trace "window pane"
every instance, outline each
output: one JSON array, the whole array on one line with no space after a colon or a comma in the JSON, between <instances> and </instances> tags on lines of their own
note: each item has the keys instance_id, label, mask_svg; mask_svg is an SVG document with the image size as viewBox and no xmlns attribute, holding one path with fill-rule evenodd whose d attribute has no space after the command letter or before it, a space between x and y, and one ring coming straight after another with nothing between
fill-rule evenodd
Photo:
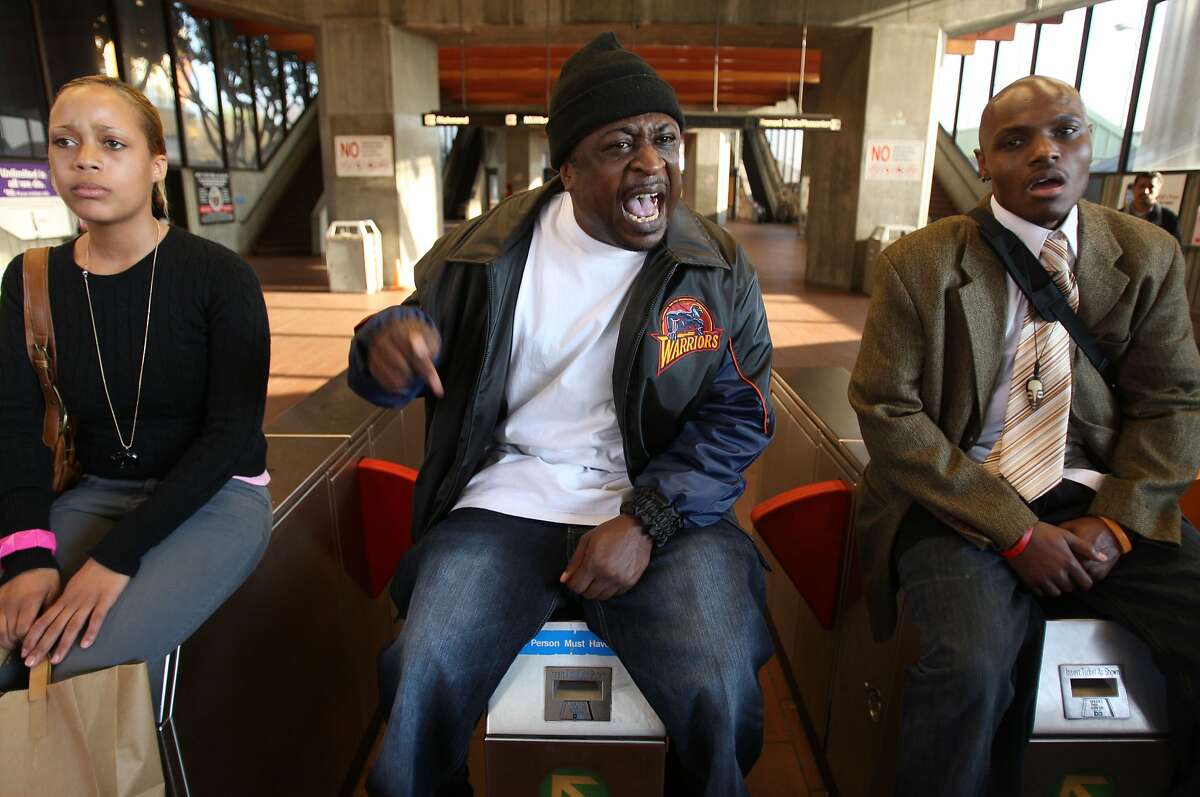
<instances>
[{"instance_id":1,"label":"window pane","mask_svg":"<svg viewBox=\"0 0 1200 797\"><path fill-rule=\"evenodd\" d=\"M1036 25L1021 23L1016 26L1015 38L1011 41L998 43L996 74L994 84L994 94L1013 82L1030 74Z\"/></svg>"},{"instance_id":2,"label":"window pane","mask_svg":"<svg viewBox=\"0 0 1200 797\"><path fill-rule=\"evenodd\" d=\"M935 98L937 117L941 126L948 132L954 132L954 117L958 96L960 71L963 56L944 53L941 58L941 62L938 69L935 88Z\"/></svg>"},{"instance_id":3,"label":"window pane","mask_svg":"<svg viewBox=\"0 0 1200 797\"><path fill-rule=\"evenodd\" d=\"M1135 116L1130 165L1131 171L1200 169L1200 114L1197 110L1196 74L1200 67L1200 53L1195 44L1200 34L1200 0L1167 0L1156 7L1152 25L1138 107Z\"/></svg>"},{"instance_id":4,"label":"window pane","mask_svg":"<svg viewBox=\"0 0 1200 797\"><path fill-rule=\"evenodd\" d=\"M176 164L181 163L179 135L175 107L175 96L171 75L161 0L116 0L117 25L122 47L126 81L143 92L158 110L165 130L167 154L170 162Z\"/></svg>"},{"instance_id":5,"label":"window pane","mask_svg":"<svg viewBox=\"0 0 1200 797\"><path fill-rule=\"evenodd\" d=\"M282 57L286 95L286 112L287 124L289 129L305 110L303 65L293 53Z\"/></svg>"},{"instance_id":6,"label":"window pane","mask_svg":"<svg viewBox=\"0 0 1200 797\"><path fill-rule=\"evenodd\" d=\"M17 3L6 9L4 24L0 26L0 156L26 156L45 157L46 149L43 123L47 114L46 99L41 79L35 43L33 23L28 4ZM31 123L36 123L37 129L31 129Z\"/></svg>"},{"instance_id":7,"label":"window pane","mask_svg":"<svg viewBox=\"0 0 1200 797\"><path fill-rule=\"evenodd\" d=\"M964 69L959 102L958 129L955 142L968 158L974 159L974 150L978 147L980 119L984 108L989 100L989 91L992 67L996 43L992 41L977 41L974 55L964 56Z\"/></svg>"},{"instance_id":8,"label":"window pane","mask_svg":"<svg viewBox=\"0 0 1200 797\"><path fill-rule=\"evenodd\" d=\"M185 141L189 166L223 166L220 133L220 122L215 69L213 64L207 20L193 17L182 3L173 3L173 10L177 89L183 120Z\"/></svg>"},{"instance_id":9,"label":"window pane","mask_svg":"<svg viewBox=\"0 0 1200 797\"><path fill-rule=\"evenodd\" d=\"M63 84L77 77L94 74L106 74L113 77L118 76L115 51L108 12L108 0L38 0L52 91L57 91Z\"/></svg>"},{"instance_id":10,"label":"window pane","mask_svg":"<svg viewBox=\"0 0 1200 797\"><path fill-rule=\"evenodd\" d=\"M307 74L307 85L309 93L309 99L315 98L318 90L319 81L318 76L317 66L315 62L306 62L305 66Z\"/></svg>"},{"instance_id":11,"label":"window pane","mask_svg":"<svg viewBox=\"0 0 1200 797\"><path fill-rule=\"evenodd\" d=\"M1035 74L1052 77L1074 85L1078 70L1078 62L1086 13L1086 9L1081 8L1063 14L1063 22L1056 24L1042 24Z\"/></svg>"},{"instance_id":12,"label":"window pane","mask_svg":"<svg viewBox=\"0 0 1200 797\"><path fill-rule=\"evenodd\" d=\"M262 163L266 164L282 140L284 133L284 102L280 92L280 67L278 54L267 47L267 37L261 36L251 40L251 56L259 130L259 149Z\"/></svg>"},{"instance_id":13,"label":"window pane","mask_svg":"<svg viewBox=\"0 0 1200 797\"><path fill-rule=\"evenodd\" d=\"M227 159L229 168L257 169L254 119L254 98L250 81L248 45L246 38L233 34L229 23L224 20L212 21L212 29L221 72L221 85Z\"/></svg>"},{"instance_id":14,"label":"window pane","mask_svg":"<svg viewBox=\"0 0 1200 797\"><path fill-rule=\"evenodd\" d=\"M1080 91L1093 129L1093 172L1112 172L1118 170L1117 162L1125 129L1146 8L1146 0L1111 0L1094 6Z\"/></svg>"}]
</instances>

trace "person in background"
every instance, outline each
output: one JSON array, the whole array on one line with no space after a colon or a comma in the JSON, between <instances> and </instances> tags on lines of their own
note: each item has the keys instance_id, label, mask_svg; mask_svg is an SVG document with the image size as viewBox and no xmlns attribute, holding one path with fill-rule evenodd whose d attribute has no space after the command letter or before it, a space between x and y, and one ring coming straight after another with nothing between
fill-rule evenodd
<instances>
[{"instance_id":1,"label":"person in background","mask_svg":"<svg viewBox=\"0 0 1200 797\"><path fill-rule=\"evenodd\" d=\"M1022 649L1039 644L1043 604L1117 621L1145 641L1168 679L1176 764L1174 796L1200 795L1200 534L1181 517L1178 501L1200 468L1200 365L1184 288L1185 263L1178 243L1161 230L1082 199L1089 177L1093 141L1082 101L1073 86L1049 78L1029 76L998 92L983 112L978 160L981 177L992 180L993 194L979 207L1027 249L1030 268L1042 268L1112 362L1104 377L1074 344L1061 323L1043 321L968 216L949 217L905 237L884 251L849 392L871 458L858 489L857 526L876 638L889 637L895 626L897 588L920 635L920 655L904 677L896 794L917 797L1020 794L1022 751L1028 728L1014 682Z\"/></svg>"},{"instance_id":2,"label":"person in background","mask_svg":"<svg viewBox=\"0 0 1200 797\"><path fill-rule=\"evenodd\" d=\"M1163 178L1160 172L1141 172L1136 175L1131 187L1132 201L1122 211L1159 226L1181 242L1178 215L1158 202L1158 196L1162 186Z\"/></svg>"},{"instance_id":3,"label":"person in background","mask_svg":"<svg viewBox=\"0 0 1200 797\"><path fill-rule=\"evenodd\" d=\"M0 691L18 687L28 668L49 657L57 679L138 659L148 662L155 703L159 698L165 655L186 639L248 576L267 547L272 519L265 467L266 442L261 430L269 362L269 333L262 291L250 267L229 250L161 222L167 211L162 185L167 166L164 132L157 110L139 91L111 78L95 76L70 81L58 94L49 115L49 162L56 191L87 226L87 233L50 251L48 277L57 353L57 386L75 425L78 458L84 474L77 485L56 496L52 490L52 456L42 439L43 397L25 347L22 263L19 256L7 267L0 290L0 608L0 649L14 653L0 670Z\"/></svg>"}]
</instances>

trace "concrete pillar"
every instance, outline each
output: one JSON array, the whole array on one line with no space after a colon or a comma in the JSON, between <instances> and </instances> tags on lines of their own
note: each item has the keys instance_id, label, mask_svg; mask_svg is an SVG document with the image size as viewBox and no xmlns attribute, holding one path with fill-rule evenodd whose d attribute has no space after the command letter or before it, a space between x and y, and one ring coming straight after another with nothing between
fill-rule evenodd
<instances>
[{"instance_id":1,"label":"concrete pillar","mask_svg":"<svg viewBox=\"0 0 1200 797\"><path fill-rule=\"evenodd\" d=\"M505 145L504 188L506 192L516 193L541 186L543 182L543 173L549 164L549 148L544 129L539 127L518 127L505 129Z\"/></svg>"},{"instance_id":2,"label":"concrete pillar","mask_svg":"<svg viewBox=\"0 0 1200 797\"><path fill-rule=\"evenodd\" d=\"M440 148L436 130L421 126L420 114L438 106L437 49L433 42L396 28L387 17L331 17L321 21L318 42L318 67L321 75L320 122L323 166L331 219L372 219L383 233L384 285L397 285L441 234ZM395 173L389 176L336 176L335 136L387 135L392 138Z\"/></svg>"},{"instance_id":3,"label":"concrete pillar","mask_svg":"<svg viewBox=\"0 0 1200 797\"><path fill-rule=\"evenodd\" d=\"M728 215L731 141L732 137L730 131L707 129L699 129L687 133L685 137L685 162L683 196L685 203L696 212L719 223L724 223Z\"/></svg>"},{"instance_id":4,"label":"concrete pillar","mask_svg":"<svg viewBox=\"0 0 1200 797\"><path fill-rule=\"evenodd\" d=\"M926 224L937 137L934 98L935 80L943 44L942 32L936 24L898 24L878 25L872 34L863 140L860 187L855 230L855 238L861 245L879 225L898 224L920 227ZM852 287L861 287L856 279Z\"/></svg>"}]
</instances>

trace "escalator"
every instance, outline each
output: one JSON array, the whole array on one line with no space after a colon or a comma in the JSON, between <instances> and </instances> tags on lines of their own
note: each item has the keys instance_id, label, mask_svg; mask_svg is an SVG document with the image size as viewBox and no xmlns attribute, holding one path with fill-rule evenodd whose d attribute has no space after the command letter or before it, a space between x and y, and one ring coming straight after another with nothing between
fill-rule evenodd
<instances>
[{"instance_id":1,"label":"escalator","mask_svg":"<svg viewBox=\"0 0 1200 797\"><path fill-rule=\"evenodd\" d=\"M765 211L761 221L787 223L797 221L797 200L793 192L784 182L774 155L763 130L756 128L746 131L742 137L742 158L754 201Z\"/></svg>"},{"instance_id":2,"label":"escalator","mask_svg":"<svg viewBox=\"0 0 1200 797\"><path fill-rule=\"evenodd\" d=\"M466 218L466 213L484 154L484 131L482 127L470 126L460 128L454 140L443 170L443 218L447 220L461 220Z\"/></svg>"}]
</instances>

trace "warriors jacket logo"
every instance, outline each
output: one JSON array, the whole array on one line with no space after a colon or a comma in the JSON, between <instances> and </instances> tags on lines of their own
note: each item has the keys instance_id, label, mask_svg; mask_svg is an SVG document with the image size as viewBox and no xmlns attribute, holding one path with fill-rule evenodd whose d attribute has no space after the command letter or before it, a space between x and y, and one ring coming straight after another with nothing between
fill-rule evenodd
<instances>
[{"instance_id":1,"label":"warriors jacket logo","mask_svg":"<svg viewBox=\"0 0 1200 797\"><path fill-rule=\"evenodd\" d=\"M658 375L662 373L680 359L695 352L720 350L723 330L715 327L714 321L708 308L698 300L688 296L671 299L664 307L660 319L660 333L649 333L651 337L659 342Z\"/></svg>"}]
</instances>

